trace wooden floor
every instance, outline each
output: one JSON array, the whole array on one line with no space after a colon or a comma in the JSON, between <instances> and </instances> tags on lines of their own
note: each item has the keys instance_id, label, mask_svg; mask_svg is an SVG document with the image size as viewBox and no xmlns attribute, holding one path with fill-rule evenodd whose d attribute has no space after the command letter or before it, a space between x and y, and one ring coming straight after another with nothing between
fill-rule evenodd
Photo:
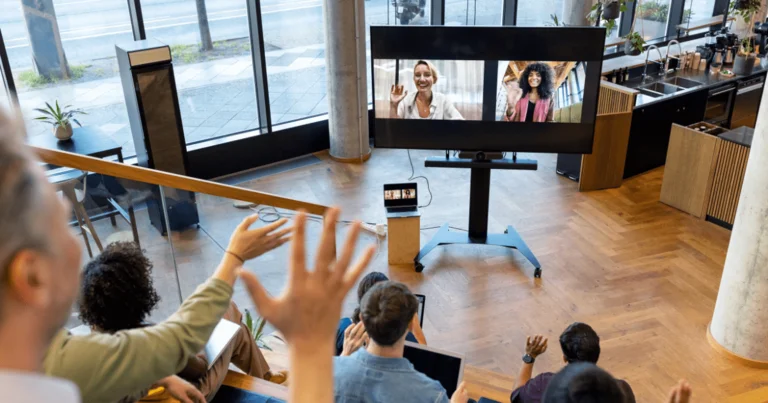
<instances>
[{"instance_id":1,"label":"wooden floor","mask_svg":"<svg viewBox=\"0 0 768 403\"><path fill-rule=\"evenodd\" d=\"M658 203L663 171L659 170L627 180L620 189L579 194L576 183L556 175L553 155L526 155L539 160L539 171L496 171L492 176L489 229L500 233L508 224L514 225L540 260L543 268L543 279L533 279L533 267L516 251L484 246L441 246L424 259L425 272L416 274L411 266L388 266L385 239L370 270L382 271L427 297L424 329L430 345L466 354L468 363L490 373L472 372L471 377L486 377L502 391L520 367L526 335L542 333L551 338L550 350L536 361L535 371L557 371L562 365L557 337L567 325L577 320L592 325L601 337L601 366L632 385L639 402L662 402L671 386L680 378L690 379L696 402L768 402L768 371L744 368L716 354L706 341L706 329L714 307L730 232ZM385 223L381 185L407 181L411 171L405 150L375 150L370 161L362 165L336 163L320 153L321 163L242 184L256 189L313 202L342 206L343 218ZM173 234L173 246L184 297L212 272L235 225L249 212L232 208L232 201L202 196L199 200L201 228ZM467 170L423 168L423 159L440 152L412 152L417 175L427 175L434 198L430 206L422 210L422 227L429 228L448 222L457 227L467 228L469 174ZM141 231L153 239L143 244L155 261L155 283L163 295L164 304L154 317L163 317L178 306L178 292L167 241L145 229ZM272 293L279 293L286 280L287 247L249 263L248 268L258 274ZM240 286L235 299L244 308L252 305ZM419 181L421 205L429 201L424 180ZM422 230L422 245L436 232L435 228ZM320 224L311 224L311 243L316 242ZM356 304L351 293L346 302L345 312L349 314ZM377 243L373 235L366 234L362 244Z\"/></svg>"}]
</instances>

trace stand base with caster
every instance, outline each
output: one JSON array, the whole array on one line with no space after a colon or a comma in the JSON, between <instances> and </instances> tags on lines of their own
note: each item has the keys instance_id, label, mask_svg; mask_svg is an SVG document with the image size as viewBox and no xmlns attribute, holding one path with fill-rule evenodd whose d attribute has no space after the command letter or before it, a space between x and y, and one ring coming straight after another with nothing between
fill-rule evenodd
<instances>
[{"instance_id":1,"label":"stand base with caster","mask_svg":"<svg viewBox=\"0 0 768 403\"><path fill-rule=\"evenodd\" d=\"M448 224L444 224L433 238L421 250L415 259L415 267L417 272L423 272L424 266L419 261L435 248L441 245L458 244L481 244L498 246L516 249L535 267L534 277L541 278L541 265L535 256L513 227L509 225L503 234L487 234L486 238L482 239L477 239L473 238L467 233L462 232L450 231Z\"/></svg>"},{"instance_id":2,"label":"stand base with caster","mask_svg":"<svg viewBox=\"0 0 768 403\"><path fill-rule=\"evenodd\" d=\"M541 278L542 272L540 263L518 233L512 226L508 226L503 234L487 234L490 185L490 177L491 169L523 170L537 170L537 161L509 159L486 161L480 161L468 159L432 157L425 162L425 167L467 168L471 168L471 178L469 224L469 229L468 233L451 231L448 224L444 224L429 242L422 248L414 259L415 271L423 272L424 266L420 261L437 246L453 244L481 244L498 246L516 249L535 267L534 278Z\"/></svg>"}]
</instances>

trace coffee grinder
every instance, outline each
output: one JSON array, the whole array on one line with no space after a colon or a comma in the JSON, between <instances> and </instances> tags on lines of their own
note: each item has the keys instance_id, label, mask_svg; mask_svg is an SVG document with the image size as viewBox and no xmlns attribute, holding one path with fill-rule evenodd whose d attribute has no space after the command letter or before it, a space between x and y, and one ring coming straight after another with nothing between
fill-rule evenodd
<instances>
[{"instance_id":1,"label":"coffee grinder","mask_svg":"<svg viewBox=\"0 0 768 403\"><path fill-rule=\"evenodd\" d=\"M768 44L768 20L765 22L756 24L754 29L754 33L757 34L756 41L756 45L759 46L759 53L762 55L766 55L766 47Z\"/></svg>"}]
</instances>

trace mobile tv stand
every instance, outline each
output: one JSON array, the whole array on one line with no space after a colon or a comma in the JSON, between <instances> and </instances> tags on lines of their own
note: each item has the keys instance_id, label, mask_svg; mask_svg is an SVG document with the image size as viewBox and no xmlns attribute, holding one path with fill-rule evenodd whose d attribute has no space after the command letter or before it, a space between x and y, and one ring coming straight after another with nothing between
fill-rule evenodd
<instances>
[{"instance_id":1,"label":"mobile tv stand","mask_svg":"<svg viewBox=\"0 0 768 403\"><path fill-rule=\"evenodd\" d=\"M508 226L503 234L488 234L488 218L491 170L495 169L514 170L537 170L537 161L524 159L507 159L481 160L461 158L429 157L425 162L425 167L454 168L467 168L471 169L469 220L468 233L450 231L448 223L444 224L434 236L420 251L414 260L416 272L423 272L424 266L419 262L435 248L440 245L457 244L482 244L499 246L516 249L526 257L535 268L534 277L541 278L541 265L535 256L517 232L512 226Z\"/></svg>"}]
</instances>

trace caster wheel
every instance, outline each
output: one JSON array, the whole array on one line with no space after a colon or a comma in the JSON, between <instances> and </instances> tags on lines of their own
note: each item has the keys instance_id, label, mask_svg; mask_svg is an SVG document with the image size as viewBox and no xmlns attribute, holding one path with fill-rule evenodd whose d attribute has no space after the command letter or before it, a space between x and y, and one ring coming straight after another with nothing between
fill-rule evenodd
<instances>
[{"instance_id":1,"label":"caster wheel","mask_svg":"<svg viewBox=\"0 0 768 403\"><path fill-rule=\"evenodd\" d=\"M536 278L541 278L542 274L542 270L540 269L535 269L534 276Z\"/></svg>"},{"instance_id":2,"label":"caster wheel","mask_svg":"<svg viewBox=\"0 0 768 403\"><path fill-rule=\"evenodd\" d=\"M424 270L424 265L420 263L416 262L418 263L415 263L415 271L420 273L421 272Z\"/></svg>"}]
</instances>

